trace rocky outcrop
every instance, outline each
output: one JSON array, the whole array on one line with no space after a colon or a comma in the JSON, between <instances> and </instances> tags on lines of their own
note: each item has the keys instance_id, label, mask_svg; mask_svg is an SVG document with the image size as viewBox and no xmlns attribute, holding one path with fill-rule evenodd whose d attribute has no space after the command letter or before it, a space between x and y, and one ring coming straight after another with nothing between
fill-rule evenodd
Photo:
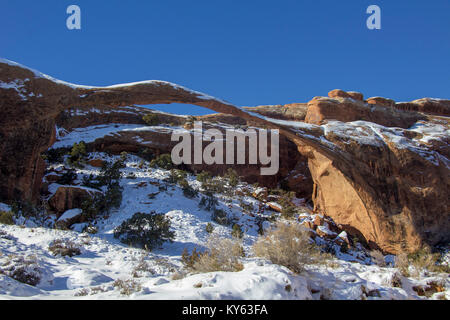
<instances>
[{"instance_id":1,"label":"rocky outcrop","mask_svg":"<svg viewBox=\"0 0 450 320\"><path fill-rule=\"evenodd\" d=\"M291 103L293 104L279 105L274 105L251 107L243 107L243 109L249 112L252 112L275 119L288 120L298 121L302 121L305 119L307 112L307 103Z\"/></svg>"},{"instance_id":2,"label":"rocky outcrop","mask_svg":"<svg viewBox=\"0 0 450 320\"><path fill-rule=\"evenodd\" d=\"M415 100L411 102L406 102L396 103L395 108L401 110L421 112L426 113L445 116L450 116L450 100L438 99L424 98L422 99Z\"/></svg>"},{"instance_id":3,"label":"rocky outcrop","mask_svg":"<svg viewBox=\"0 0 450 320\"><path fill-rule=\"evenodd\" d=\"M97 190L83 187L67 186L60 186L48 201L50 208L60 215L69 210L77 208L80 208L82 204L85 200L93 198L97 192L98 193L101 194L101 192Z\"/></svg>"},{"instance_id":4,"label":"rocky outcrop","mask_svg":"<svg viewBox=\"0 0 450 320\"><path fill-rule=\"evenodd\" d=\"M315 208L329 216L351 235L357 235L374 248L393 253L418 249L423 244L433 245L450 239L450 214L448 207L450 177L448 119L444 117L434 117L416 112L397 110L396 106L383 106L360 101L360 96L356 94L345 97L335 96L331 98L318 97L309 102L305 123L273 120L249 113L228 103L167 82L153 81L104 88L75 86L50 79L46 76L7 61L0 62L0 106L6 116L0 119L0 179L0 200L37 197L33 186L41 181L42 175L39 169L40 153L52 143L55 133L53 129L56 117L63 111L75 106L94 109L100 105L111 108L162 103L181 103L198 105L237 118L245 119L247 123L279 130L281 134L296 145L300 153L307 158L314 183L313 193ZM431 104L423 103L421 108L441 112L447 110L446 103L435 100Z\"/></svg>"},{"instance_id":5,"label":"rocky outcrop","mask_svg":"<svg viewBox=\"0 0 450 320\"><path fill-rule=\"evenodd\" d=\"M391 107L396 103L392 100L381 98L370 98L365 102L361 100L356 100L348 93L341 90L329 92L329 97L316 97L308 103L308 110L305 118L305 122L320 125L330 120L334 120L346 122L357 121L361 120L375 123L389 127L393 127L408 128L418 121L426 117L415 112L405 112Z\"/></svg>"}]
</instances>

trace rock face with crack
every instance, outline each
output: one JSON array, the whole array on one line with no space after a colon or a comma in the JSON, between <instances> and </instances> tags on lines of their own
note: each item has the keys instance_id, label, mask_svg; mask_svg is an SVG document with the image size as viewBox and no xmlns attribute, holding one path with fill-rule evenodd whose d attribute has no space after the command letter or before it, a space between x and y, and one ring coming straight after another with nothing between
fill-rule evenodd
<instances>
[{"instance_id":1,"label":"rock face with crack","mask_svg":"<svg viewBox=\"0 0 450 320\"><path fill-rule=\"evenodd\" d=\"M99 88L68 84L6 60L0 60L0 107L3 115L0 120L0 201L19 199L37 200L42 179L44 167L40 154L54 144L56 137L55 123L65 111L75 107L88 108L107 107L121 109L136 104L181 103L197 105L225 114L236 122L242 119L249 125L278 129L282 135L296 145L301 156L306 157L314 184L313 195L315 209L331 217L351 235L357 235L372 246L391 253L416 250L424 244L432 245L450 240L450 214L448 207L450 177L448 112L449 100L427 99L414 101L410 103L399 103L372 97L364 101L362 94L337 91L326 98L316 97L308 105L304 122L283 118L283 112L276 112L279 116L272 118L262 112L248 112L223 101L167 82L150 81ZM114 122L114 116L104 121Z\"/></svg>"}]
</instances>

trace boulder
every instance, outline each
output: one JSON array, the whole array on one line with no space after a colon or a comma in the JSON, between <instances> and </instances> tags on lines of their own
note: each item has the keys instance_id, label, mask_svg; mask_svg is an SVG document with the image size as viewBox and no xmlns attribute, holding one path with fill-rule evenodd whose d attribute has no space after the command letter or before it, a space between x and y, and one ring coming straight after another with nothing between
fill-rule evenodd
<instances>
[{"instance_id":1,"label":"boulder","mask_svg":"<svg viewBox=\"0 0 450 320\"><path fill-rule=\"evenodd\" d=\"M87 188L83 187L67 186L59 186L56 191L50 198L48 202L50 208L61 214L71 209L80 208L82 203L86 200L94 197L96 193L98 194L102 194L102 192L95 189Z\"/></svg>"},{"instance_id":2,"label":"boulder","mask_svg":"<svg viewBox=\"0 0 450 320\"><path fill-rule=\"evenodd\" d=\"M102 168L105 163L105 161L101 159L91 159L93 160L89 160L88 163L90 166L98 168Z\"/></svg>"},{"instance_id":3,"label":"boulder","mask_svg":"<svg viewBox=\"0 0 450 320\"><path fill-rule=\"evenodd\" d=\"M370 98L369 98L365 101L369 104L376 105L388 107L394 107L395 105L395 101L391 99L380 97L372 97Z\"/></svg>"},{"instance_id":4,"label":"boulder","mask_svg":"<svg viewBox=\"0 0 450 320\"><path fill-rule=\"evenodd\" d=\"M335 120L345 122L359 121L361 120L376 123L384 126L391 127L410 128L416 121L425 119L425 116L412 112L406 112L381 104L370 104L352 99L337 97L339 98L316 97L308 103L308 110L305 118L305 122L320 125L325 123L330 120Z\"/></svg>"},{"instance_id":5,"label":"boulder","mask_svg":"<svg viewBox=\"0 0 450 320\"><path fill-rule=\"evenodd\" d=\"M75 224L80 222L82 215L82 210L80 209L72 209L63 213L58 219L55 224L55 227L62 229L66 229Z\"/></svg>"}]
</instances>

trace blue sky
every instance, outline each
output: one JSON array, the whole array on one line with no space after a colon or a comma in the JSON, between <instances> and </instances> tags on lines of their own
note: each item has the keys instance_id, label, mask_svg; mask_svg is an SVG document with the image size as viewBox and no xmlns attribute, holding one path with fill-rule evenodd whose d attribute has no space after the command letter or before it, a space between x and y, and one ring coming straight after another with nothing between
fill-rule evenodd
<instances>
[{"instance_id":1,"label":"blue sky","mask_svg":"<svg viewBox=\"0 0 450 320\"><path fill-rule=\"evenodd\" d=\"M171 81L224 99L238 105L282 104L296 102L306 102L318 95L326 95L328 91L338 88L363 92L366 97L379 95L403 101L424 97L450 98L450 0L391 0L387 1L371 0L338 1L334 0L251 1L217 0L167 1L143 0L104 0L38 1L0 0L0 29L2 33L0 44L0 56L29 66L63 80L88 85L103 85L152 79ZM80 5L82 13L82 30L72 32L66 28L66 8L72 4ZM372 4L380 5L382 12L382 29L373 31L366 29L366 8ZM165 111L185 113L183 107L175 106ZM199 109L191 113L203 113Z\"/></svg>"}]
</instances>

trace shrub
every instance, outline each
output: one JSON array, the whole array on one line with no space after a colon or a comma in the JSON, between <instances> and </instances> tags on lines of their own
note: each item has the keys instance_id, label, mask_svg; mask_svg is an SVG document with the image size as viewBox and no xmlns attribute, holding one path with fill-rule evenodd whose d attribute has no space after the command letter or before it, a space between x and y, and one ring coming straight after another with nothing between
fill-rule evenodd
<instances>
[{"instance_id":1,"label":"shrub","mask_svg":"<svg viewBox=\"0 0 450 320\"><path fill-rule=\"evenodd\" d=\"M224 183L220 178L216 177L215 178L207 179L203 182L201 184L202 189L206 192L204 193L209 196L215 194L224 193L228 190L227 189Z\"/></svg>"},{"instance_id":2,"label":"shrub","mask_svg":"<svg viewBox=\"0 0 450 320\"><path fill-rule=\"evenodd\" d=\"M4 274L18 281L30 285L35 286L40 283L41 277L41 269L38 264L36 256L32 255L27 256L27 257L15 255L11 255L6 262L0 265L0 274Z\"/></svg>"},{"instance_id":3,"label":"shrub","mask_svg":"<svg viewBox=\"0 0 450 320\"><path fill-rule=\"evenodd\" d=\"M28 201L15 201L11 206L11 210L13 213L13 215L17 216L20 214L24 217L28 218L31 217L38 217L42 210L41 211L42 208L35 205L32 202Z\"/></svg>"},{"instance_id":4,"label":"shrub","mask_svg":"<svg viewBox=\"0 0 450 320\"><path fill-rule=\"evenodd\" d=\"M202 197L199 203L199 207L204 209L208 211L212 211L215 210L218 203L218 201L213 195L209 195L205 197L202 196Z\"/></svg>"},{"instance_id":5,"label":"shrub","mask_svg":"<svg viewBox=\"0 0 450 320\"><path fill-rule=\"evenodd\" d=\"M13 212L0 211L0 224L3 224L10 225L14 224L13 213Z\"/></svg>"},{"instance_id":6,"label":"shrub","mask_svg":"<svg viewBox=\"0 0 450 320\"><path fill-rule=\"evenodd\" d=\"M83 212L83 217L88 220L91 220L95 218L105 211L103 206L105 202L105 198L104 194L96 193L93 198L89 198L85 200L81 203L81 208Z\"/></svg>"},{"instance_id":7,"label":"shrub","mask_svg":"<svg viewBox=\"0 0 450 320\"><path fill-rule=\"evenodd\" d=\"M99 183L93 180L95 180L93 174L88 175L90 176L83 176L81 184L82 186L90 188L99 188L98 184Z\"/></svg>"},{"instance_id":8,"label":"shrub","mask_svg":"<svg viewBox=\"0 0 450 320\"><path fill-rule=\"evenodd\" d=\"M244 234L241 228L238 224L234 224L232 228L232 232L231 233L234 238L242 239L240 238L242 238Z\"/></svg>"},{"instance_id":9,"label":"shrub","mask_svg":"<svg viewBox=\"0 0 450 320\"><path fill-rule=\"evenodd\" d=\"M71 165L77 166L78 167L83 165L86 157L87 155L86 146L83 140L79 143L74 143L74 144L69 154L68 163Z\"/></svg>"},{"instance_id":10,"label":"shrub","mask_svg":"<svg viewBox=\"0 0 450 320\"><path fill-rule=\"evenodd\" d=\"M120 170L123 166L123 162L120 160L118 160L113 163L105 162L103 165L99 175L97 179L99 183L100 186L108 186L116 183L122 178L122 174Z\"/></svg>"},{"instance_id":11,"label":"shrub","mask_svg":"<svg viewBox=\"0 0 450 320\"><path fill-rule=\"evenodd\" d=\"M55 256L59 255L62 256L67 256L71 257L82 254L81 253L81 251L79 247L73 242L69 240L61 239L57 239L50 243L48 250Z\"/></svg>"},{"instance_id":12,"label":"shrub","mask_svg":"<svg viewBox=\"0 0 450 320\"><path fill-rule=\"evenodd\" d=\"M214 208L212 215L212 220L221 225L222 225L226 226L230 224L230 222L228 218L227 213L221 209Z\"/></svg>"},{"instance_id":13,"label":"shrub","mask_svg":"<svg viewBox=\"0 0 450 320\"><path fill-rule=\"evenodd\" d=\"M207 233L211 234L211 232L212 234L214 230L214 226L210 223L208 223L205 228Z\"/></svg>"},{"instance_id":14,"label":"shrub","mask_svg":"<svg viewBox=\"0 0 450 320\"><path fill-rule=\"evenodd\" d=\"M164 169L169 170L173 168L173 166L170 154L163 154L154 159L150 162L150 166L153 168L158 167Z\"/></svg>"},{"instance_id":15,"label":"shrub","mask_svg":"<svg viewBox=\"0 0 450 320\"><path fill-rule=\"evenodd\" d=\"M187 175L187 172L183 170L175 169L171 169L169 175L168 181L169 183L173 183L175 184L180 182L186 179Z\"/></svg>"},{"instance_id":16,"label":"shrub","mask_svg":"<svg viewBox=\"0 0 450 320\"><path fill-rule=\"evenodd\" d=\"M203 171L197 175L196 179L201 183L203 183L211 179L211 174L209 172Z\"/></svg>"},{"instance_id":17,"label":"shrub","mask_svg":"<svg viewBox=\"0 0 450 320\"><path fill-rule=\"evenodd\" d=\"M119 208L122 202L122 193L123 189L118 182L108 186L108 188L105 194L104 201L104 208L108 213L113 208Z\"/></svg>"},{"instance_id":18,"label":"shrub","mask_svg":"<svg viewBox=\"0 0 450 320\"><path fill-rule=\"evenodd\" d=\"M120 290L121 295L128 295L128 296L136 292L138 292L142 290L142 289L141 285L137 282L133 280L123 280L117 279L113 284L114 287Z\"/></svg>"},{"instance_id":19,"label":"shrub","mask_svg":"<svg viewBox=\"0 0 450 320\"><path fill-rule=\"evenodd\" d=\"M194 188L190 186L187 180L183 178L182 180L178 181L179 186L182 188L184 196L191 199L197 197L198 195L198 191L194 189Z\"/></svg>"},{"instance_id":20,"label":"shrub","mask_svg":"<svg viewBox=\"0 0 450 320\"><path fill-rule=\"evenodd\" d=\"M43 159L52 164L57 163L62 163L64 160L64 155L65 155L70 152L70 148L59 148L57 149L50 149L43 153L42 156Z\"/></svg>"},{"instance_id":21,"label":"shrub","mask_svg":"<svg viewBox=\"0 0 450 320\"><path fill-rule=\"evenodd\" d=\"M109 213L114 208L119 208L122 202L122 195L123 189L120 185L120 180L122 176L120 169L123 164L120 159L112 164L108 162L104 163L100 173L95 182L92 175L83 178L83 185L99 189L103 186L107 186L105 194L100 194L96 193L94 197L86 200L81 204L81 208L83 211L83 216L88 219L92 219L105 212Z\"/></svg>"},{"instance_id":22,"label":"shrub","mask_svg":"<svg viewBox=\"0 0 450 320\"><path fill-rule=\"evenodd\" d=\"M277 222L276 226L271 230L264 237L260 237L254 245L253 250L256 256L262 257L271 261L272 263L284 266L294 272L299 273L303 271L305 265L315 263L319 261L319 259L323 259L317 246L311 243L308 231L304 228L296 224L286 224L281 222Z\"/></svg>"},{"instance_id":23,"label":"shrub","mask_svg":"<svg viewBox=\"0 0 450 320\"><path fill-rule=\"evenodd\" d=\"M57 181L58 184L65 185L71 185L75 179L77 179L78 176L77 175L73 169L70 169L64 173Z\"/></svg>"},{"instance_id":24,"label":"shrub","mask_svg":"<svg viewBox=\"0 0 450 320\"><path fill-rule=\"evenodd\" d=\"M400 271L404 276L408 276L419 277L421 273L425 271L436 272L448 272L448 267L437 265L440 258L440 253L433 253L430 247L426 246L421 249L409 254L403 253L396 256L395 261L395 265Z\"/></svg>"},{"instance_id":25,"label":"shrub","mask_svg":"<svg viewBox=\"0 0 450 320\"><path fill-rule=\"evenodd\" d=\"M141 158L145 160L150 161L154 158L154 155L150 148L143 148L141 149L140 149L137 155Z\"/></svg>"},{"instance_id":26,"label":"shrub","mask_svg":"<svg viewBox=\"0 0 450 320\"><path fill-rule=\"evenodd\" d=\"M186 247L183 251L181 258L181 260L184 266L189 269L193 269L196 262L199 261L201 253L202 252L198 252L196 248L194 248L191 255L190 256Z\"/></svg>"},{"instance_id":27,"label":"shrub","mask_svg":"<svg viewBox=\"0 0 450 320\"><path fill-rule=\"evenodd\" d=\"M191 199L194 198L196 198L198 195L198 191L196 190L187 183L187 184L182 187L183 193L184 196Z\"/></svg>"},{"instance_id":28,"label":"shrub","mask_svg":"<svg viewBox=\"0 0 450 320\"><path fill-rule=\"evenodd\" d=\"M232 239L219 238L215 236L211 236L208 241L206 251L202 253L197 252L195 248L193 252L190 256L186 251L183 253L182 260L186 268L197 273L202 273L218 271L234 272L243 270L243 266L240 262L240 258L244 256L244 251L240 242Z\"/></svg>"},{"instance_id":29,"label":"shrub","mask_svg":"<svg viewBox=\"0 0 450 320\"><path fill-rule=\"evenodd\" d=\"M279 194L280 198L278 199L278 203L282 206L282 210L281 213L284 218L292 218L297 211L297 209L295 206L292 202L295 196L295 192L286 192L282 190L279 190Z\"/></svg>"},{"instance_id":30,"label":"shrub","mask_svg":"<svg viewBox=\"0 0 450 320\"><path fill-rule=\"evenodd\" d=\"M238 184L240 180L239 181L239 177L236 171L231 168L229 168L224 176L228 181L228 184L232 187L236 187Z\"/></svg>"},{"instance_id":31,"label":"shrub","mask_svg":"<svg viewBox=\"0 0 450 320\"><path fill-rule=\"evenodd\" d=\"M149 113L144 116L143 117L144 122L150 126L155 126L159 124L160 122L158 115L151 113Z\"/></svg>"},{"instance_id":32,"label":"shrub","mask_svg":"<svg viewBox=\"0 0 450 320\"><path fill-rule=\"evenodd\" d=\"M133 217L125 221L118 227L114 231L114 237L119 238L121 242L131 246L134 246L144 248L148 250L152 250L167 241L172 241L174 237L174 232L170 231L170 220L163 215L154 213L148 214L138 212L133 215Z\"/></svg>"}]
</instances>

